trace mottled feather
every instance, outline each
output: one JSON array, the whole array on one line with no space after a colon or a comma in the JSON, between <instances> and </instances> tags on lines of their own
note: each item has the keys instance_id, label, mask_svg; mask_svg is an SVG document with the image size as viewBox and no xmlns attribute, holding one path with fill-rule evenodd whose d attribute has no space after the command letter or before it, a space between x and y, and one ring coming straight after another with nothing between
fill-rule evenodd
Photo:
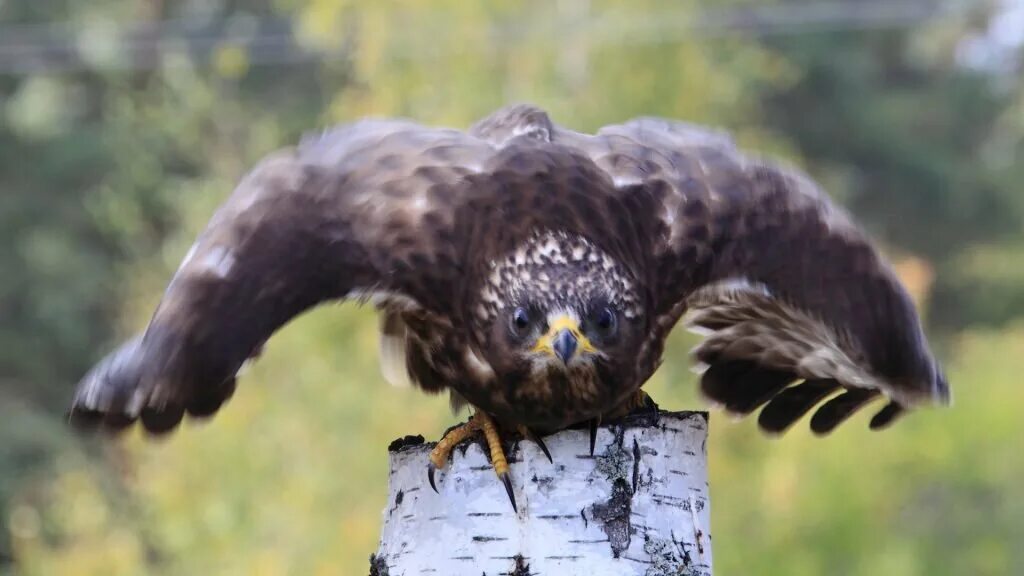
<instances>
[{"instance_id":1,"label":"mottled feather","mask_svg":"<svg viewBox=\"0 0 1024 576\"><path fill-rule=\"evenodd\" d=\"M347 298L376 305L382 312L382 363L389 380L408 379L427 392L449 391L460 405L466 401L507 421L551 430L611 411L641 387L661 362L666 337L681 318L706 337L693 354L707 368L700 385L704 395L736 414L748 414L764 405L759 420L767 431L780 432L824 400L811 422L813 431L825 434L876 397L889 401L870 423L881 429L917 403L949 401L949 388L929 350L911 301L886 263L848 216L799 171L741 153L724 133L685 123L645 117L585 135L555 125L541 109L521 105L502 109L465 132L396 120L366 120L324 131L262 161L218 210L172 279L147 329L98 364L80 383L71 416L78 422L119 429L138 419L152 432L169 431L186 415L209 416L234 392L236 372L282 324L322 301ZM554 301L622 299L625 336L594 366L561 374L532 373L495 339L493 330L518 291ZM540 254L525 264L518 254Z\"/></svg>"},{"instance_id":2,"label":"mottled feather","mask_svg":"<svg viewBox=\"0 0 1024 576\"><path fill-rule=\"evenodd\" d=\"M707 337L693 353L704 364L747 360L772 373L782 371L794 379L836 379L843 387L879 390L905 408L925 402L949 403L949 387L928 349L910 298L862 232L804 175L791 168L741 153L725 134L685 123L646 118L603 129L594 137L568 133L617 182L649 198L659 222L657 305L662 329L651 335L656 349L680 315L688 312L687 324ZM740 403L730 391L731 405L755 406L774 383L770 377L768 383L749 386L749 401ZM714 371L705 390L721 390ZM849 403L850 413L865 403ZM821 433L832 427L819 425Z\"/></svg>"}]
</instances>

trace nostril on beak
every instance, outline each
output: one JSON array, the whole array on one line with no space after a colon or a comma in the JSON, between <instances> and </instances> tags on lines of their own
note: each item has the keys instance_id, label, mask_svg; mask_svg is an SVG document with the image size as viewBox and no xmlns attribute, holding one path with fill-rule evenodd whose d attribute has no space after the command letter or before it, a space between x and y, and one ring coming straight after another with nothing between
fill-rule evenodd
<instances>
[{"instance_id":1,"label":"nostril on beak","mask_svg":"<svg viewBox=\"0 0 1024 576\"><path fill-rule=\"evenodd\" d=\"M577 347L577 338L568 329L563 329L556 334L553 343L553 348L556 355L564 364L568 364L575 352Z\"/></svg>"}]
</instances>

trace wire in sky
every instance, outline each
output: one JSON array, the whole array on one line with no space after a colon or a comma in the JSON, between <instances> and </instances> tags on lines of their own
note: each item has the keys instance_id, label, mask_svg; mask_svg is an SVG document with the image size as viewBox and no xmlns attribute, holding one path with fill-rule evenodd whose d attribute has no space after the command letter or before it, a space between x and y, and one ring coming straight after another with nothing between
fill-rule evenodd
<instances>
[{"instance_id":1,"label":"wire in sky","mask_svg":"<svg viewBox=\"0 0 1024 576\"><path fill-rule=\"evenodd\" d=\"M16 24L0 25L0 74L26 75L96 69L149 69L182 63L206 62L223 46L244 47L249 66L274 65L346 58L347 50L309 47L296 37L291 19L244 16L217 22L194 19L179 19L97 27L68 23ZM983 5L983 1L875 0L862 2L834 1L787 3L745 8L706 9L695 12L684 8L639 14L626 11L601 12L568 22L563 19L533 16L530 20L514 19L493 24L495 42L512 45L528 40L558 40L568 32L585 39L590 46L671 43L687 39L737 35L760 36L801 34L831 30L857 30L907 27L967 13L970 8ZM442 33L454 15L439 11L433 19L421 20L404 37L406 42L393 52L401 58L416 59L436 57L436 53L421 48Z\"/></svg>"}]
</instances>

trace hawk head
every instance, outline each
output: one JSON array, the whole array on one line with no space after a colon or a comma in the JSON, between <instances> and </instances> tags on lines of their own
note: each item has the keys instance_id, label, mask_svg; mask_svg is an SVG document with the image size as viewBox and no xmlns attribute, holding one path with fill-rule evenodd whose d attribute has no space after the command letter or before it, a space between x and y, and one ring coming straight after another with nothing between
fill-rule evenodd
<instances>
[{"instance_id":1,"label":"hawk head","mask_svg":"<svg viewBox=\"0 0 1024 576\"><path fill-rule=\"evenodd\" d=\"M500 380L523 386L524 394L545 402L571 393L578 403L581 396L592 401L594 410L602 408L601 404L632 390L615 390L616 381L633 381L623 378L636 365L636 355L646 333L644 316L638 289L626 268L585 238L562 232L538 232L517 248L489 265L489 274L479 294L472 319L476 333L483 335L482 353Z\"/></svg>"}]
</instances>

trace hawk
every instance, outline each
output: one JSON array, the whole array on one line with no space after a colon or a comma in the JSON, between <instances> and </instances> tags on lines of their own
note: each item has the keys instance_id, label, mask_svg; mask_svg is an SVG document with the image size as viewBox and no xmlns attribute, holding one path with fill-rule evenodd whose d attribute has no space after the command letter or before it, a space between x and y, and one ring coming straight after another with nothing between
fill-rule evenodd
<instances>
[{"instance_id":1,"label":"hawk","mask_svg":"<svg viewBox=\"0 0 1024 576\"><path fill-rule=\"evenodd\" d=\"M407 120L362 120L306 137L297 147L271 154L249 173L214 215L175 273L147 328L99 363L79 384L70 414L74 423L118 431L138 420L151 433L167 433L186 416L209 417L233 394L237 371L288 320L324 301L346 299L372 303L381 311L382 370L389 381L407 381L429 393L449 392L455 405L472 406L470 422L448 432L431 455L430 484L455 443L479 432L487 439L494 467L515 504L499 434L525 434L543 446L542 435L573 425L616 417L650 402L640 389L660 365L668 334L679 321L705 337L691 353L702 369L700 392L730 413L747 415L762 407L757 420L764 432L780 433L817 406L809 427L825 435L866 404L882 401L869 426L881 430L913 406L949 403L950 389L926 342L911 299L864 233L802 173L740 151L726 134L680 122L645 117L585 134L557 126L541 108L522 105L503 108L465 131L427 127Z\"/></svg>"}]
</instances>

